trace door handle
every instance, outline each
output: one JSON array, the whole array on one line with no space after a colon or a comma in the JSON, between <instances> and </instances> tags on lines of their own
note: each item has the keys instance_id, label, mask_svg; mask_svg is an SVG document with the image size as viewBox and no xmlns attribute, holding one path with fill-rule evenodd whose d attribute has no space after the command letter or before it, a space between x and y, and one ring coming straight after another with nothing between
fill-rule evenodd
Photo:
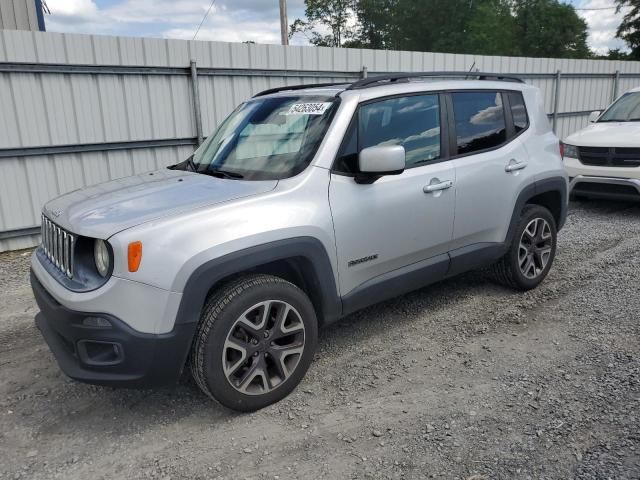
<instances>
[{"instance_id":1,"label":"door handle","mask_svg":"<svg viewBox=\"0 0 640 480\"><path fill-rule=\"evenodd\" d=\"M523 161L519 162L512 158L506 166L505 169L506 172L512 172L516 171L521 170L527 167L527 163Z\"/></svg>"},{"instance_id":2,"label":"door handle","mask_svg":"<svg viewBox=\"0 0 640 480\"><path fill-rule=\"evenodd\" d=\"M441 182L429 184L424 186L423 188L423 192L426 193L432 193L438 191L445 190L452 187L453 185L453 181L449 180Z\"/></svg>"}]
</instances>

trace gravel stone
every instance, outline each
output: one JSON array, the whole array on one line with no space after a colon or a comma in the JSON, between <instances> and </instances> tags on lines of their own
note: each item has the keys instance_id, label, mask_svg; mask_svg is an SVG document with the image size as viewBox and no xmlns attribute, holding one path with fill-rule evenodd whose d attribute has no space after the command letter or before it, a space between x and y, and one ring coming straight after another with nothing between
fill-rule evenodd
<instances>
[{"instance_id":1,"label":"gravel stone","mask_svg":"<svg viewBox=\"0 0 640 480\"><path fill-rule=\"evenodd\" d=\"M177 387L155 390L121 390L80 384L65 378L32 321L37 309L28 283L30 251L0 253L0 478L52 479L236 478L465 479L531 479L632 480L640 476L640 205L593 201L572 203L566 227L560 232L557 258L549 276L538 289L524 293L510 291L491 282L483 272L473 272L358 312L320 332L316 359L300 386L284 401L247 416L228 411L209 400L187 379Z\"/></svg>"}]
</instances>

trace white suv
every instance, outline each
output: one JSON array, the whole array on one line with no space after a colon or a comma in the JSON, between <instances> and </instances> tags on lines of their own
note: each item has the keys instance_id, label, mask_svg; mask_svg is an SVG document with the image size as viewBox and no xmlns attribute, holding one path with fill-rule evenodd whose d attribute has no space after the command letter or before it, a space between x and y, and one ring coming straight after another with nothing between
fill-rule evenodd
<instances>
[{"instance_id":1,"label":"white suv","mask_svg":"<svg viewBox=\"0 0 640 480\"><path fill-rule=\"evenodd\" d=\"M249 412L283 398L301 381L313 357L318 328L365 307L471 269L492 264L497 279L520 290L535 288L549 272L556 252L557 233L566 219L568 185L558 141L549 126L538 88L480 73L477 80L423 81L432 74L372 77L350 85L290 86L263 92L239 106L190 158L170 168L113 181L67 194L46 204L43 211L43 242L32 257L32 286L41 311L35 321L65 373L74 379L102 385L146 387L176 382L186 366L204 392L229 407Z\"/></svg>"},{"instance_id":2,"label":"white suv","mask_svg":"<svg viewBox=\"0 0 640 480\"><path fill-rule=\"evenodd\" d=\"M623 200L640 200L640 88L636 88L619 97L604 113L597 111L592 113L590 117L591 125L567 137L564 146L564 156L565 164L570 180L570 189L573 196L584 197L605 198Z\"/></svg>"}]
</instances>

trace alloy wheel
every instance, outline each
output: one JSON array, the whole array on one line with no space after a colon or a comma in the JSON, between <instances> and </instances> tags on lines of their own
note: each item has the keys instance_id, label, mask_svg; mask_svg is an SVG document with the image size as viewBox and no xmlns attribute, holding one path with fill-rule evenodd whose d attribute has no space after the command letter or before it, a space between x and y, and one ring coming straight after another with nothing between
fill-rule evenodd
<instances>
[{"instance_id":1,"label":"alloy wheel","mask_svg":"<svg viewBox=\"0 0 640 480\"><path fill-rule=\"evenodd\" d=\"M553 237L551 227L547 220L540 218L533 218L527 225L522 234L519 245L518 252L518 264L521 272L527 279L534 279L540 275L545 269L551 256L553 245Z\"/></svg>"},{"instance_id":2,"label":"alloy wheel","mask_svg":"<svg viewBox=\"0 0 640 480\"><path fill-rule=\"evenodd\" d=\"M287 302L276 300L268 300L257 304L245 311L233 324L225 341L222 356L224 373L228 381L236 390L249 395L259 395L267 393L279 387L289 378L296 368L303 354L305 343L305 328L301 317L297 310Z\"/></svg>"}]
</instances>

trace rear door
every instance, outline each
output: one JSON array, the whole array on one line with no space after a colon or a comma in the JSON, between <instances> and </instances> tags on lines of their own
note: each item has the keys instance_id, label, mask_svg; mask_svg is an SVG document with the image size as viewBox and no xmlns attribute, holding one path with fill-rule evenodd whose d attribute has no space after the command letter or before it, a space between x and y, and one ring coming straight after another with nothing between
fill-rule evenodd
<instances>
[{"instance_id":1,"label":"rear door","mask_svg":"<svg viewBox=\"0 0 640 480\"><path fill-rule=\"evenodd\" d=\"M453 248L475 246L479 248L504 241L518 195L531 178L527 171L529 156L519 137L520 133L529 127L521 92L482 91L450 92L454 136L452 148L455 152L454 164L456 169L456 208L453 238Z\"/></svg>"},{"instance_id":2,"label":"rear door","mask_svg":"<svg viewBox=\"0 0 640 480\"><path fill-rule=\"evenodd\" d=\"M448 146L441 128L444 107L438 93L424 93L416 95L391 97L365 103L359 107L339 153L331 177L329 197L334 224L342 296L347 295L359 287L403 275L403 268L431 258L439 258L444 261L435 270L445 275L448 262L447 252L452 235L455 200L455 171L452 163L448 158ZM354 176L358 171L358 154L362 149L376 145L403 145L406 152L406 169L402 174L385 176L368 185L355 183Z\"/></svg>"}]
</instances>

